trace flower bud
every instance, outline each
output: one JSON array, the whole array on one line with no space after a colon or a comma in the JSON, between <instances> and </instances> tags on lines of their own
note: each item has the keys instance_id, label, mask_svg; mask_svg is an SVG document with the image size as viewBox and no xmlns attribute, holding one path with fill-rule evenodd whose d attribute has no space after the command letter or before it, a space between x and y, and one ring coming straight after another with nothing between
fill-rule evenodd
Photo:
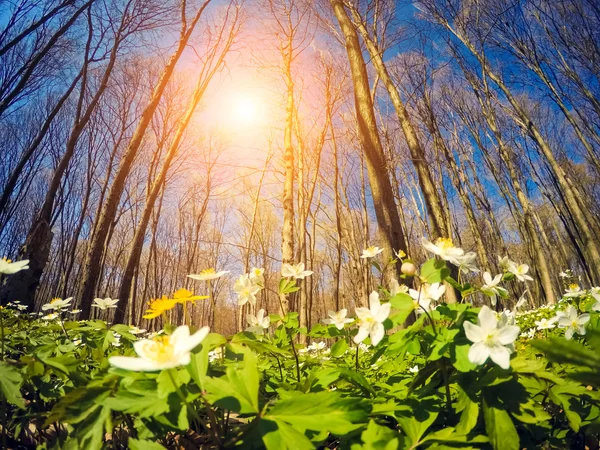
<instances>
[{"instance_id":1,"label":"flower bud","mask_svg":"<svg viewBox=\"0 0 600 450\"><path fill-rule=\"evenodd\" d=\"M407 276L412 277L417 273L417 269L415 265L411 262L406 262L402 264L401 269L402 274L403 274Z\"/></svg>"}]
</instances>

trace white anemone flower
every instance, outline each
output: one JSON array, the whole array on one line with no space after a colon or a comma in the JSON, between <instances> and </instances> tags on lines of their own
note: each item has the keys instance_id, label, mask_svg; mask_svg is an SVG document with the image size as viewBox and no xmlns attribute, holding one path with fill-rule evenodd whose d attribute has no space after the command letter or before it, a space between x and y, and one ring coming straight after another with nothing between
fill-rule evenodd
<instances>
[{"instance_id":1,"label":"white anemone flower","mask_svg":"<svg viewBox=\"0 0 600 450\"><path fill-rule=\"evenodd\" d=\"M480 272L475 263L475 261L477 258L477 254L474 252L468 252L461 256L454 257L459 269L462 273L467 274L471 272L478 273Z\"/></svg>"},{"instance_id":2,"label":"white anemone flower","mask_svg":"<svg viewBox=\"0 0 600 450\"><path fill-rule=\"evenodd\" d=\"M217 272L214 268L211 268L203 270L198 274L192 274L188 275L188 277L195 280L204 281L208 281L217 279L230 272L228 271L221 271Z\"/></svg>"},{"instance_id":3,"label":"white anemone flower","mask_svg":"<svg viewBox=\"0 0 600 450\"><path fill-rule=\"evenodd\" d=\"M307 347L307 351L314 352L318 352L326 349L327 347L326 343L324 342L313 342Z\"/></svg>"},{"instance_id":4,"label":"white anemone flower","mask_svg":"<svg viewBox=\"0 0 600 450\"><path fill-rule=\"evenodd\" d=\"M270 325L270 317L265 315L265 309L260 309L255 316L250 314L247 315L247 321L250 326L244 331L246 331L255 333L257 335L262 335L265 329L268 329Z\"/></svg>"},{"instance_id":5,"label":"white anemone flower","mask_svg":"<svg viewBox=\"0 0 600 450\"><path fill-rule=\"evenodd\" d=\"M116 308L116 304L118 303L119 299L112 299L109 297L105 298L95 298L94 300L94 304L91 306L96 307L102 310L108 310L106 309Z\"/></svg>"},{"instance_id":6,"label":"white anemone flower","mask_svg":"<svg viewBox=\"0 0 600 450\"><path fill-rule=\"evenodd\" d=\"M503 275L498 273L493 279L489 272L483 272L483 278L485 283L480 287L480 291L491 298L491 302L495 307L497 300L497 296L503 296L507 295L507 291L503 288L498 285L502 279Z\"/></svg>"},{"instance_id":7,"label":"white anemone flower","mask_svg":"<svg viewBox=\"0 0 600 450\"><path fill-rule=\"evenodd\" d=\"M376 246L369 246L369 247L363 250L360 258L366 259L371 258L372 258L383 252L383 248L380 248Z\"/></svg>"},{"instance_id":8,"label":"white anemone flower","mask_svg":"<svg viewBox=\"0 0 600 450\"><path fill-rule=\"evenodd\" d=\"M565 330L565 338L568 340L572 339L574 333L581 335L585 335L586 333L585 325L590 319L590 315L586 313L578 315L577 309L570 304L558 319L558 327Z\"/></svg>"},{"instance_id":9,"label":"white anemone flower","mask_svg":"<svg viewBox=\"0 0 600 450\"><path fill-rule=\"evenodd\" d=\"M354 343L360 343L370 335L372 345L375 346L383 339L385 332L383 323L388 317L390 313L391 307L390 303L380 304L379 295L375 290L369 295L369 308L363 307L356 308L355 311L359 321L359 329L357 334L354 338Z\"/></svg>"},{"instance_id":10,"label":"white anemone flower","mask_svg":"<svg viewBox=\"0 0 600 450\"><path fill-rule=\"evenodd\" d=\"M249 274L249 278L255 283L265 284L264 283L264 273L265 269L263 268L258 268L254 267L250 270Z\"/></svg>"},{"instance_id":11,"label":"white anemone flower","mask_svg":"<svg viewBox=\"0 0 600 450\"><path fill-rule=\"evenodd\" d=\"M234 290L238 296L238 305L242 306L243 305L249 302L253 305L256 303L256 296L261 289L259 285L254 284L247 274L244 274L239 277L234 286Z\"/></svg>"},{"instance_id":12,"label":"white anemone flower","mask_svg":"<svg viewBox=\"0 0 600 450\"><path fill-rule=\"evenodd\" d=\"M592 306L592 310L595 311L600 311L600 294L596 293L597 292L592 292L592 296L596 301Z\"/></svg>"},{"instance_id":13,"label":"white anemone flower","mask_svg":"<svg viewBox=\"0 0 600 450\"><path fill-rule=\"evenodd\" d=\"M135 335L142 334L146 332L148 330L144 329L140 329L139 327L135 326L131 326L131 327L128 331L130 334Z\"/></svg>"},{"instance_id":14,"label":"white anemone flower","mask_svg":"<svg viewBox=\"0 0 600 450\"><path fill-rule=\"evenodd\" d=\"M445 292L446 286L440 283L435 283L431 284L423 284L419 291L413 289L409 289L409 294L413 299L416 314L422 312L421 308L429 311L431 307L430 305L432 301L438 301Z\"/></svg>"},{"instance_id":15,"label":"white anemone flower","mask_svg":"<svg viewBox=\"0 0 600 450\"><path fill-rule=\"evenodd\" d=\"M190 352L198 346L209 333L209 327L203 327L191 336L188 326L179 326L170 336L165 335L153 340L149 339L145 339L134 342L133 347L139 357L114 356L109 358L109 362L112 366L123 369L133 371L156 371L173 368L189 364L191 359Z\"/></svg>"},{"instance_id":16,"label":"white anemone flower","mask_svg":"<svg viewBox=\"0 0 600 450\"><path fill-rule=\"evenodd\" d=\"M484 305L479 312L478 317L477 325L470 322L465 321L463 325L467 337L473 344L469 350L468 354L468 358L473 364L480 365L484 363L489 358L503 369L508 369L510 365L510 354L514 351L513 344L518 337L520 332L520 327L511 325L499 326L496 315L491 309Z\"/></svg>"},{"instance_id":17,"label":"white anemone flower","mask_svg":"<svg viewBox=\"0 0 600 450\"><path fill-rule=\"evenodd\" d=\"M392 279L390 282L389 291L390 289L390 294L392 297L397 295L401 293L406 293L410 292L408 286L399 283L396 279Z\"/></svg>"},{"instance_id":18,"label":"white anemone flower","mask_svg":"<svg viewBox=\"0 0 600 450\"><path fill-rule=\"evenodd\" d=\"M419 372L419 367L416 365L408 369L409 372L415 374Z\"/></svg>"},{"instance_id":19,"label":"white anemone flower","mask_svg":"<svg viewBox=\"0 0 600 450\"><path fill-rule=\"evenodd\" d=\"M508 266L507 271L515 276L518 280L522 282L529 281L533 281L533 278L527 274L529 270L529 266L526 264L517 264L511 261Z\"/></svg>"},{"instance_id":20,"label":"white anemone flower","mask_svg":"<svg viewBox=\"0 0 600 450\"><path fill-rule=\"evenodd\" d=\"M42 305L42 309L43 311L52 310L61 310L70 306L73 297L69 297L69 298L62 300L64 299L56 298L52 299L51 302L46 304Z\"/></svg>"},{"instance_id":21,"label":"white anemone flower","mask_svg":"<svg viewBox=\"0 0 600 450\"><path fill-rule=\"evenodd\" d=\"M25 260L14 262L6 258L0 258L0 274L11 275L23 270L29 269L29 260Z\"/></svg>"},{"instance_id":22,"label":"white anemone flower","mask_svg":"<svg viewBox=\"0 0 600 450\"><path fill-rule=\"evenodd\" d=\"M522 308L526 306L527 306L527 300L526 296L529 291L527 289L521 296L517 302L515 306L515 311L517 311Z\"/></svg>"},{"instance_id":23,"label":"white anemone flower","mask_svg":"<svg viewBox=\"0 0 600 450\"><path fill-rule=\"evenodd\" d=\"M287 263L283 264L281 271L282 276L286 278L304 279L304 278L313 274L313 272L305 269L305 264L301 262L296 265L289 264Z\"/></svg>"},{"instance_id":24,"label":"white anemone flower","mask_svg":"<svg viewBox=\"0 0 600 450\"><path fill-rule=\"evenodd\" d=\"M565 291L564 297L568 297L573 298L583 296L585 293L578 284L574 283L573 283L568 286L568 287Z\"/></svg>"},{"instance_id":25,"label":"white anemone flower","mask_svg":"<svg viewBox=\"0 0 600 450\"><path fill-rule=\"evenodd\" d=\"M538 321L534 321L537 327L537 330L546 330L555 328L557 320L559 320L555 318L557 317L549 319L543 318Z\"/></svg>"},{"instance_id":26,"label":"white anemone flower","mask_svg":"<svg viewBox=\"0 0 600 450\"><path fill-rule=\"evenodd\" d=\"M452 239L448 238L441 238L437 239L435 243L433 243L422 237L421 243L424 248L430 252L438 256L442 259L450 262L458 266L460 265L458 258L464 255L464 250L454 246Z\"/></svg>"},{"instance_id":27,"label":"white anemone flower","mask_svg":"<svg viewBox=\"0 0 600 450\"><path fill-rule=\"evenodd\" d=\"M51 313L47 315L46 315L40 318L43 320L50 321L48 320L53 320L59 317L60 316L56 313Z\"/></svg>"},{"instance_id":28,"label":"white anemone flower","mask_svg":"<svg viewBox=\"0 0 600 450\"><path fill-rule=\"evenodd\" d=\"M329 318L326 318L322 320L324 324L335 325L338 330L342 330L346 324L351 323L355 320L351 318L347 318L347 309L344 308L337 312L333 311L328 311Z\"/></svg>"},{"instance_id":29,"label":"white anemone flower","mask_svg":"<svg viewBox=\"0 0 600 450\"><path fill-rule=\"evenodd\" d=\"M510 267L511 266L517 264L513 261L507 256L502 257L498 256L498 262L501 269L508 271Z\"/></svg>"}]
</instances>

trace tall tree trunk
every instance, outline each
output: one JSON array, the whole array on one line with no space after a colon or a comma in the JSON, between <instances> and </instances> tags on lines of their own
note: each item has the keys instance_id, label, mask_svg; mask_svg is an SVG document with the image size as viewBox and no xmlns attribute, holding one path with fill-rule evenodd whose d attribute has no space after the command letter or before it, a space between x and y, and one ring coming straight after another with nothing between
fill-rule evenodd
<instances>
[{"instance_id":1,"label":"tall tree trunk","mask_svg":"<svg viewBox=\"0 0 600 450\"><path fill-rule=\"evenodd\" d=\"M83 276L80 306L82 311L81 316L85 318L89 317L92 303L100 274L100 267L97 262L102 259L109 232L117 213L117 209L125 186L125 181L129 174L143 138L166 87L172 76L176 65L180 58L203 12L211 0L206 0L198 10L192 21L188 24L185 20L185 14L183 21L177 48L171 56L160 77L154 89L150 100L143 112L136 128L121 160L101 214L96 231L93 237L86 262Z\"/></svg>"},{"instance_id":2,"label":"tall tree trunk","mask_svg":"<svg viewBox=\"0 0 600 450\"><path fill-rule=\"evenodd\" d=\"M394 255L394 250L400 250L407 251L407 245L395 202L394 195L385 161L385 157L378 132L374 109L370 93L370 87L366 68L357 34L341 0L329 0L344 37L353 81L355 105L358 124L359 139L366 158L366 162L377 221L383 236L384 242L383 246L384 250L383 255L386 261ZM391 270L386 270L386 279L388 284L395 275L400 273L399 264L396 264L396 274Z\"/></svg>"}]
</instances>

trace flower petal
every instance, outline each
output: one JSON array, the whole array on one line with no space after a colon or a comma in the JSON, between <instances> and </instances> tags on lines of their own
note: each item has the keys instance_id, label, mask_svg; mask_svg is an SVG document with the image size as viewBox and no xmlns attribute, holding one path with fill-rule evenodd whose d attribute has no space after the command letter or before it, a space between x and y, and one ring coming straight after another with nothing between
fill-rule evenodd
<instances>
[{"instance_id":1,"label":"flower petal","mask_svg":"<svg viewBox=\"0 0 600 450\"><path fill-rule=\"evenodd\" d=\"M207 326L204 327L200 328L197 332L190 336L184 341L175 343L174 345L177 353L189 353L199 345L206 337L209 333L210 328Z\"/></svg>"},{"instance_id":2,"label":"flower petal","mask_svg":"<svg viewBox=\"0 0 600 450\"><path fill-rule=\"evenodd\" d=\"M390 313L391 308L391 304L389 303L385 303L380 306L380 307L376 315L374 315L374 319L378 322L380 323L387 319Z\"/></svg>"},{"instance_id":3,"label":"flower petal","mask_svg":"<svg viewBox=\"0 0 600 450\"><path fill-rule=\"evenodd\" d=\"M376 323L373 327L370 334L372 345L375 346L382 340L385 334L384 325L380 323Z\"/></svg>"},{"instance_id":4,"label":"flower petal","mask_svg":"<svg viewBox=\"0 0 600 450\"><path fill-rule=\"evenodd\" d=\"M113 356L108 359L110 365L122 369L133 371L155 371L161 369L152 361L136 357L118 356Z\"/></svg>"},{"instance_id":5,"label":"flower petal","mask_svg":"<svg viewBox=\"0 0 600 450\"><path fill-rule=\"evenodd\" d=\"M504 346L500 345L496 345L489 347L490 358L493 360L492 361L502 368L507 370L510 366L510 353L509 349Z\"/></svg>"},{"instance_id":6,"label":"flower petal","mask_svg":"<svg viewBox=\"0 0 600 450\"><path fill-rule=\"evenodd\" d=\"M472 345L469 350L468 355L468 360L474 364L479 365L483 364L488 358L490 354L489 352L489 348L482 343L483 342L479 342Z\"/></svg>"},{"instance_id":7,"label":"flower petal","mask_svg":"<svg viewBox=\"0 0 600 450\"><path fill-rule=\"evenodd\" d=\"M475 343L483 341L486 337L484 332L483 332L482 328L470 322L466 321L463 324L466 336L470 341Z\"/></svg>"},{"instance_id":8,"label":"flower petal","mask_svg":"<svg viewBox=\"0 0 600 450\"><path fill-rule=\"evenodd\" d=\"M517 326L504 326L498 330L494 337L497 342L503 345L507 345L513 343L518 337L520 333L520 328Z\"/></svg>"},{"instance_id":9,"label":"flower petal","mask_svg":"<svg viewBox=\"0 0 600 450\"><path fill-rule=\"evenodd\" d=\"M495 313L488 307L485 304L481 309L478 315L478 323L484 332L489 332L496 329L498 321Z\"/></svg>"},{"instance_id":10,"label":"flower petal","mask_svg":"<svg viewBox=\"0 0 600 450\"><path fill-rule=\"evenodd\" d=\"M363 326L361 326L353 340L355 343L359 343L366 339L369 334L369 327Z\"/></svg>"}]
</instances>

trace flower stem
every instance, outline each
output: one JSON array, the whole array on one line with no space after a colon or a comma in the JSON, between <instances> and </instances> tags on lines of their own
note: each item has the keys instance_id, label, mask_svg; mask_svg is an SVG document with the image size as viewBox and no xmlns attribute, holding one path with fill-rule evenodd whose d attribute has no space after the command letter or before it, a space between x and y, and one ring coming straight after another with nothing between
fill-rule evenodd
<instances>
[{"instance_id":1,"label":"flower stem","mask_svg":"<svg viewBox=\"0 0 600 450\"><path fill-rule=\"evenodd\" d=\"M359 366L359 353L360 345L358 342L356 345L355 366L357 372L358 371L360 367Z\"/></svg>"}]
</instances>

